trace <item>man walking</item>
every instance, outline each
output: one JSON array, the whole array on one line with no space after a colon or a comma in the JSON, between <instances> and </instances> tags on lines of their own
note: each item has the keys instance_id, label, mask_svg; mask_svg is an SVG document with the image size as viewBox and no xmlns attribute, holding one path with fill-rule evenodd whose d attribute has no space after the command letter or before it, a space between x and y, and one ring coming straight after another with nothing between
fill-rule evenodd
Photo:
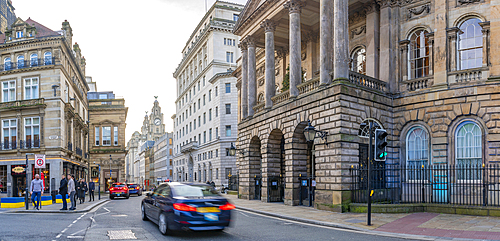
<instances>
[{"instance_id":1,"label":"man walking","mask_svg":"<svg viewBox=\"0 0 500 241\"><path fill-rule=\"evenodd\" d=\"M89 202L92 201L96 200L94 198L95 183L91 180L90 181L88 185L89 191Z\"/></svg>"},{"instance_id":2,"label":"man walking","mask_svg":"<svg viewBox=\"0 0 500 241\"><path fill-rule=\"evenodd\" d=\"M71 208L68 210L75 210L76 208L75 192L76 193L75 187L75 183L73 179L73 175L68 175L68 180L69 178L68 185L68 191L70 194Z\"/></svg>"},{"instance_id":3,"label":"man walking","mask_svg":"<svg viewBox=\"0 0 500 241\"><path fill-rule=\"evenodd\" d=\"M60 183L59 194L62 196L63 208L59 210L67 210L67 203L66 196L68 192L68 182L66 179L65 175L63 173Z\"/></svg>"},{"instance_id":4,"label":"man walking","mask_svg":"<svg viewBox=\"0 0 500 241\"><path fill-rule=\"evenodd\" d=\"M36 209L39 210L40 200L41 202L41 196L43 193L43 182L40 178L39 174L36 174L35 176L35 180L32 180L31 183L30 193L32 198L32 202L35 206Z\"/></svg>"}]
</instances>

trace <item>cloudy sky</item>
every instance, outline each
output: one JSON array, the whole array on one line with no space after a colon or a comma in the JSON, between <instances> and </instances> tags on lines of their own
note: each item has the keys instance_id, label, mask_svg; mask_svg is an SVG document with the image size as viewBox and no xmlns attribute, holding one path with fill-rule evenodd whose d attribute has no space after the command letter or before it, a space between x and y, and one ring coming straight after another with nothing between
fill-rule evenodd
<instances>
[{"instance_id":1,"label":"cloudy sky","mask_svg":"<svg viewBox=\"0 0 500 241\"><path fill-rule=\"evenodd\" d=\"M172 74L181 60L181 51L192 32L205 13L205 1L209 8L216 0L72 0L13 0L16 16L25 20L29 17L53 30L60 30L62 21L69 20L73 30L73 41L78 43L87 61L86 75L92 76L97 85L98 91L114 91L115 95L124 97L128 111L126 135L127 142L134 130L140 131L145 111L151 111L155 96L157 96L161 106L167 131L173 131L173 123L171 117L175 112L175 81ZM235 3L246 4L247 0L226 0Z\"/></svg>"}]
</instances>

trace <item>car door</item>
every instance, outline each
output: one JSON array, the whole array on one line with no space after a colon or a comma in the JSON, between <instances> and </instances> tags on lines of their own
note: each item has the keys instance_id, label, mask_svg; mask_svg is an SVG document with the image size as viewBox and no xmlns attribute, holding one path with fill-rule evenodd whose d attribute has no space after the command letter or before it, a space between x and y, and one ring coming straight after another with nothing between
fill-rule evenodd
<instances>
[{"instance_id":1,"label":"car door","mask_svg":"<svg viewBox=\"0 0 500 241\"><path fill-rule=\"evenodd\" d=\"M154 211L153 204L154 206L154 196L153 198L154 192L156 190L152 190L154 191L150 193L144 198L144 203L146 215L149 217L153 216L152 214Z\"/></svg>"},{"instance_id":2,"label":"car door","mask_svg":"<svg viewBox=\"0 0 500 241\"><path fill-rule=\"evenodd\" d=\"M160 211L160 207L158 203L159 199L161 199L161 193L163 192L164 186L160 186L154 190L152 195L151 198L152 202L150 207L149 214L152 220L157 223L158 222L158 218Z\"/></svg>"},{"instance_id":3,"label":"car door","mask_svg":"<svg viewBox=\"0 0 500 241\"><path fill-rule=\"evenodd\" d=\"M158 211L159 211L158 215L162 212L166 212L168 217L170 215L173 209L173 200L171 194L171 187L168 185L164 185L163 188L159 194L156 204L157 204L159 208Z\"/></svg>"}]
</instances>

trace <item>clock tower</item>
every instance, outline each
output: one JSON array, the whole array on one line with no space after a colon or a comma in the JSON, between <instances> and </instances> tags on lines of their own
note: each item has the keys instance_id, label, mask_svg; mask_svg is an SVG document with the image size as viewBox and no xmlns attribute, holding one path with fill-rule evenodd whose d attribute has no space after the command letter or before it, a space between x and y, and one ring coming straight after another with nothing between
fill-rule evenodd
<instances>
[{"instance_id":1,"label":"clock tower","mask_svg":"<svg viewBox=\"0 0 500 241\"><path fill-rule=\"evenodd\" d=\"M148 117L147 111L145 116L144 119L142 130L143 135L146 135L146 140L156 141L162 136L165 134L165 126L164 122L163 113L161 112L161 108L157 99L159 97L155 95L155 99L154 104Z\"/></svg>"}]
</instances>

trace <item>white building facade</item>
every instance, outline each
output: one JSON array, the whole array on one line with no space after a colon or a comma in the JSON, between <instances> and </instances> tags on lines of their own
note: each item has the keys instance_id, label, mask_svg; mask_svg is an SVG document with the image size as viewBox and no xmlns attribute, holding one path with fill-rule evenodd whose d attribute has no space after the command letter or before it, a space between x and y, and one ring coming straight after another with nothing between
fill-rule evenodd
<instances>
[{"instance_id":1,"label":"white building facade","mask_svg":"<svg viewBox=\"0 0 500 241\"><path fill-rule=\"evenodd\" d=\"M173 132L170 132L161 137L155 142L154 149L154 179L158 182L156 183L163 182L169 180L173 180Z\"/></svg>"},{"instance_id":2,"label":"white building facade","mask_svg":"<svg viewBox=\"0 0 500 241\"><path fill-rule=\"evenodd\" d=\"M237 137L237 120L238 100L236 84L236 78L231 75L236 66L236 60L241 56L238 48L239 38L232 34L232 30L244 5L216 1L206 14L192 34L183 50L183 59L174 73L177 88L176 113L172 118L174 122L174 155L173 166L174 180L179 181L201 182L214 181L217 186L228 183L228 174L234 175L236 171L236 158L228 155L228 150Z\"/></svg>"}]
</instances>

